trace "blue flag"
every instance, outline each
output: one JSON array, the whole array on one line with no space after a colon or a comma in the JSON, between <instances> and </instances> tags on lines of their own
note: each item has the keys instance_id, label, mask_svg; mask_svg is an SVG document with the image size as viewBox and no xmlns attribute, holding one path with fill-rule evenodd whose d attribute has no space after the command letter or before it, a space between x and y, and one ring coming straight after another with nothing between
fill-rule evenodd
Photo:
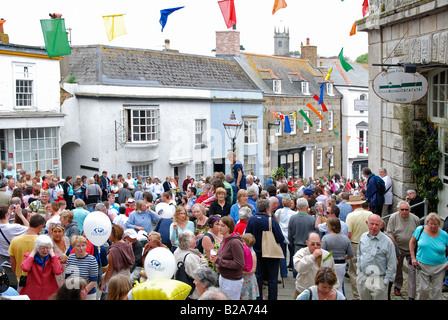
<instances>
[{"instance_id":1,"label":"blue flag","mask_svg":"<svg viewBox=\"0 0 448 320\"><path fill-rule=\"evenodd\" d=\"M162 26L162 32L167 22L168 16L175 11L179 10L180 9L184 8L184 6L180 7L172 8L160 10L161 16L159 21Z\"/></svg>"},{"instance_id":2,"label":"blue flag","mask_svg":"<svg viewBox=\"0 0 448 320\"><path fill-rule=\"evenodd\" d=\"M323 84L320 87L320 95L318 103L319 105L323 103L324 102L323 99L323 95L324 87L325 83L321 83Z\"/></svg>"},{"instance_id":3,"label":"blue flag","mask_svg":"<svg viewBox=\"0 0 448 320\"><path fill-rule=\"evenodd\" d=\"M291 128L289 118L286 114L285 118L284 122L285 120L285 124L284 131L286 133L291 133Z\"/></svg>"}]
</instances>

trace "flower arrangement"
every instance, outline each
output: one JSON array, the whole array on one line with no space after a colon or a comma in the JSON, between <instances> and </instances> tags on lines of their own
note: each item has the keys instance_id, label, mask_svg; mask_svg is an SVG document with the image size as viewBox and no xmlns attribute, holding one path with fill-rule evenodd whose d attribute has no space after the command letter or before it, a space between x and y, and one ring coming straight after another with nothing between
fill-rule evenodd
<instances>
[{"instance_id":1,"label":"flower arrangement","mask_svg":"<svg viewBox=\"0 0 448 320\"><path fill-rule=\"evenodd\" d=\"M439 126L428 118L421 121L421 125L416 125L409 109L404 107L403 112L402 134L405 150L410 154L410 162L409 166L416 185L416 191L419 196L428 200L429 212L437 212L437 208L439 200L438 195L438 191L442 189L443 185L442 181L438 175L440 162L442 157L442 154L439 148Z\"/></svg>"}]
</instances>

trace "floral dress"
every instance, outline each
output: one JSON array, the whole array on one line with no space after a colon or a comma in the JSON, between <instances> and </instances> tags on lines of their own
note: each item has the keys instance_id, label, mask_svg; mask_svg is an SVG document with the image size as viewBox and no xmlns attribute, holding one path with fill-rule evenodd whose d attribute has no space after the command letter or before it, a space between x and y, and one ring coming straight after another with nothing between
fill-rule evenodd
<instances>
[{"instance_id":1,"label":"floral dress","mask_svg":"<svg viewBox=\"0 0 448 320\"><path fill-rule=\"evenodd\" d=\"M244 273L243 276L244 281L243 284L241 292L241 300L256 300L259 294L259 290L257 280L255 274L256 273ZM251 248L251 252L254 257L256 255L253 249L254 248Z\"/></svg>"},{"instance_id":2,"label":"floral dress","mask_svg":"<svg viewBox=\"0 0 448 320\"><path fill-rule=\"evenodd\" d=\"M216 265L212 262L211 262L206 254L205 253L205 257L208 263L208 265L219 277L219 272ZM216 237L212 237L214 238L214 244L213 249L217 252L218 252L221 244L221 240L220 242Z\"/></svg>"}]
</instances>

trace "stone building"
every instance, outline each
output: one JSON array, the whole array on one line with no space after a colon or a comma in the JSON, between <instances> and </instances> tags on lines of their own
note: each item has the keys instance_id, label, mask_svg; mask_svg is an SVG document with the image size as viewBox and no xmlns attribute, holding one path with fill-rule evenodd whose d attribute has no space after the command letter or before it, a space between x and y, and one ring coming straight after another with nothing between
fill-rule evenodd
<instances>
[{"instance_id":1,"label":"stone building","mask_svg":"<svg viewBox=\"0 0 448 320\"><path fill-rule=\"evenodd\" d=\"M448 62L448 1L386 0L370 1L370 8L368 16L357 22L358 31L368 32L369 46L369 149L369 167L376 173L380 167L385 167L393 181L394 202L406 198L406 190L415 188L415 182L409 166L410 160L409 154L405 150L400 127L403 108L408 108L411 112L415 125L419 125L426 117L441 125L447 118L448 92L447 68ZM374 93L371 85L374 79L382 70L389 68L404 68L406 72L419 72L428 80L428 90L426 96L410 104L391 103L381 99ZM448 164L445 160L447 155L446 142L443 135L443 130L439 130L439 146L443 155L439 170L439 176L443 183L443 188L439 193L439 200L438 213L443 217L447 216L446 207L448 200Z\"/></svg>"},{"instance_id":2,"label":"stone building","mask_svg":"<svg viewBox=\"0 0 448 320\"><path fill-rule=\"evenodd\" d=\"M267 176L274 168L283 167L287 176L299 176L307 179L311 178L327 177L331 174L341 174L341 136L335 132L335 124L339 124L341 120L341 94L332 86L332 82L327 83L328 87L324 91L324 102L328 110L326 113L313 97L320 94L320 85L325 82L325 76L316 65L317 59L317 48L309 44L309 38L306 45L301 47L302 55L306 55L308 59L300 59L287 57L280 55L264 55L240 52L239 49L232 52L225 48L219 46L220 43L230 43L219 38L226 36L230 39L239 40L239 31L233 30L226 33L217 33L217 42L216 55L234 59L262 92L264 100L263 131L265 144L264 149L264 175ZM275 49L275 54L289 53L289 48L285 49L286 41L282 41L282 50ZM324 118L320 119L307 105L308 103L317 109ZM298 111L304 111L311 121L311 127ZM287 118L292 132L285 132L285 124ZM279 44L279 34L275 33L275 46ZM240 48L239 44L232 44L232 48ZM284 117L278 119L273 114ZM232 37L228 37L228 33L232 33Z\"/></svg>"}]
</instances>

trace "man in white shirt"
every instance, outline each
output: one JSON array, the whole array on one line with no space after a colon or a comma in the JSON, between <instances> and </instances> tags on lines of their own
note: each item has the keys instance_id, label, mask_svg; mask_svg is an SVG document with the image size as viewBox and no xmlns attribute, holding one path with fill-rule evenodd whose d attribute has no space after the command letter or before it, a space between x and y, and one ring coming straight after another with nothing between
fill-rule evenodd
<instances>
[{"instance_id":1,"label":"man in white shirt","mask_svg":"<svg viewBox=\"0 0 448 320\"><path fill-rule=\"evenodd\" d=\"M259 191L259 186L255 183L254 182L254 177L251 175L247 175L246 178L246 190L253 189L256 191L257 197L258 199Z\"/></svg>"},{"instance_id":2,"label":"man in white shirt","mask_svg":"<svg viewBox=\"0 0 448 320\"><path fill-rule=\"evenodd\" d=\"M392 205L393 199L392 182L391 178L387 175L387 170L384 168L380 168L379 171L379 176L384 180L385 184L386 192L384 195L384 202L381 216L383 217L389 214L390 214L390 210Z\"/></svg>"},{"instance_id":3,"label":"man in white shirt","mask_svg":"<svg viewBox=\"0 0 448 320\"><path fill-rule=\"evenodd\" d=\"M164 191L163 186L163 185L160 181L158 177L156 177L154 178L154 182L151 186L151 192L155 195L155 199L154 200L158 199Z\"/></svg>"}]
</instances>

